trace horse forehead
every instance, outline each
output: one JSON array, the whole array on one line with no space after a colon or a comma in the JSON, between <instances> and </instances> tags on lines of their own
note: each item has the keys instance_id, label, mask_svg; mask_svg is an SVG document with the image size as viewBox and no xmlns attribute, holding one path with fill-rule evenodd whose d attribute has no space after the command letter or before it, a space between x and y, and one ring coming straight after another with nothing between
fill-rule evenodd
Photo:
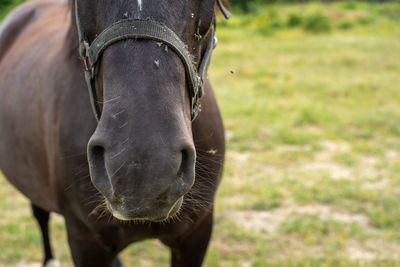
<instances>
[{"instance_id":1,"label":"horse forehead","mask_svg":"<svg viewBox=\"0 0 400 267\"><path fill-rule=\"evenodd\" d=\"M119 17L122 13L124 16L128 16L132 18L139 19L151 17L155 16L159 19L164 18L179 18L183 13L188 12L194 6L196 6L196 0L177 0L172 6L169 0L165 0L100 0L103 4L96 4L98 13L105 17L118 15Z\"/></svg>"}]
</instances>

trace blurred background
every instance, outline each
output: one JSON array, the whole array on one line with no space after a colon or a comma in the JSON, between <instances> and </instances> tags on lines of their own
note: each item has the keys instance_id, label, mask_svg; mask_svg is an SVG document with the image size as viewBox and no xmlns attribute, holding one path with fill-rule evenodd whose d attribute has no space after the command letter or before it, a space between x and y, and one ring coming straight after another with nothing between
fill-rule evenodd
<instances>
[{"instance_id":1,"label":"blurred background","mask_svg":"<svg viewBox=\"0 0 400 267\"><path fill-rule=\"evenodd\" d=\"M400 10L400 1L310 1L230 0L229 7L234 15L229 22L218 16L218 44L209 74L216 92L225 122L228 148L224 176L217 196L214 234L204 266L400 266ZM28 202L2 178L0 179L0 266L40 266L42 251L39 231L31 215ZM130 246L121 256L126 266L168 266L169 252L157 241L151 240ZM62 266L72 266L67 245L63 220L60 216L53 215L51 227L53 247ZM0 21L16 5L23 0L0 0Z\"/></svg>"}]
</instances>

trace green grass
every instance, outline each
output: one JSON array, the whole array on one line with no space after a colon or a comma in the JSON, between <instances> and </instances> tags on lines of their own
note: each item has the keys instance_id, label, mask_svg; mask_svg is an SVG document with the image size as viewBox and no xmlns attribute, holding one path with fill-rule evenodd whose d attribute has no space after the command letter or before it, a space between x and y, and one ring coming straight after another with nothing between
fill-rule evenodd
<instances>
[{"instance_id":1,"label":"green grass","mask_svg":"<svg viewBox=\"0 0 400 267\"><path fill-rule=\"evenodd\" d=\"M215 52L210 74L221 108L227 132L228 148L224 178L217 196L215 231L204 266L400 266L400 70L400 2L376 4L347 1L328 5L317 4L281 5L260 7L248 14L237 14L227 23L220 18L218 33L220 42ZM40 238L26 201L2 178L0 184L0 265L39 261L41 257ZM121 257L128 266L168 266L168 251L157 241L148 241L128 247ZM66 267L71 265L62 218L57 217L51 224L56 255ZM320 23L329 23L329 28L321 27Z\"/></svg>"}]
</instances>

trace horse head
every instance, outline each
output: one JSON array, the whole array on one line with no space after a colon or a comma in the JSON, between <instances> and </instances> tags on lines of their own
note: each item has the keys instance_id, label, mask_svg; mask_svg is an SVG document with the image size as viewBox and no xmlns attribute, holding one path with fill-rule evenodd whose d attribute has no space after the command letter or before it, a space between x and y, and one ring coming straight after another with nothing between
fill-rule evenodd
<instances>
[{"instance_id":1,"label":"horse head","mask_svg":"<svg viewBox=\"0 0 400 267\"><path fill-rule=\"evenodd\" d=\"M215 0L184 0L176 1L160 0L87 0L83 1L75 0L75 9L81 44L81 54L85 60L89 87L94 95L93 103L98 120L97 127L88 144L88 158L92 182L104 197L107 207L114 217L123 220L163 221L177 214L182 204L184 195L190 190L194 182L196 154L192 133L191 122L195 115L204 80L201 68L207 70L209 55L214 45L214 34L213 25L215 18L214 8ZM143 31L149 35L144 37L135 34L134 30ZM92 53L94 44L101 48ZM167 42L172 34L175 41ZM153 33L158 30L162 33Z\"/></svg>"}]
</instances>

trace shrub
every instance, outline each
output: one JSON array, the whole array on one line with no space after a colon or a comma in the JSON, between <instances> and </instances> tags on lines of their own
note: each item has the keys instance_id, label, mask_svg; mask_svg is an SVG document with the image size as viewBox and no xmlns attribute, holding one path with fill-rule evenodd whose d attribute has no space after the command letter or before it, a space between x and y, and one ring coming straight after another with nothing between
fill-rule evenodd
<instances>
[{"instance_id":1,"label":"shrub","mask_svg":"<svg viewBox=\"0 0 400 267\"><path fill-rule=\"evenodd\" d=\"M304 29L305 30L309 32L318 33L329 32L331 29L331 23L329 19L329 18L318 12L310 15L306 17L303 25Z\"/></svg>"},{"instance_id":2,"label":"shrub","mask_svg":"<svg viewBox=\"0 0 400 267\"><path fill-rule=\"evenodd\" d=\"M345 30L352 28L355 25L350 21L344 20L346 21L343 21L338 24L338 28Z\"/></svg>"},{"instance_id":3,"label":"shrub","mask_svg":"<svg viewBox=\"0 0 400 267\"><path fill-rule=\"evenodd\" d=\"M357 9L357 3L353 1L349 1L344 3L344 8L348 10L353 10Z\"/></svg>"},{"instance_id":4,"label":"shrub","mask_svg":"<svg viewBox=\"0 0 400 267\"><path fill-rule=\"evenodd\" d=\"M362 25L367 25L373 22L375 20L371 17L361 17L357 19L357 23L361 24Z\"/></svg>"},{"instance_id":5,"label":"shrub","mask_svg":"<svg viewBox=\"0 0 400 267\"><path fill-rule=\"evenodd\" d=\"M267 36L272 35L276 29L280 29L285 27L285 23L281 21L277 11L274 9L270 9L266 12L263 12L253 18L247 25L247 26L261 34Z\"/></svg>"},{"instance_id":6,"label":"shrub","mask_svg":"<svg viewBox=\"0 0 400 267\"><path fill-rule=\"evenodd\" d=\"M2 7L8 5L9 5L13 2L10 0L0 0L0 3Z\"/></svg>"},{"instance_id":7,"label":"shrub","mask_svg":"<svg viewBox=\"0 0 400 267\"><path fill-rule=\"evenodd\" d=\"M18 5L25 1L23 0L0 0L0 22L6 15L9 12Z\"/></svg>"},{"instance_id":8,"label":"shrub","mask_svg":"<svg viewBox=\"0 0 400 267\"><path fill-rule=\"evenodd\" d=\"M357 9L359 1L360 2L375 2L379 3L386 2L391 2L395 3L399 1L397 0L231 0L223 1L225 2L229 2L230 5L236 8L240 8L247 11L251 4L256 4L256 5L281 3L290 4L301 3L320 2L324 3L343 2L343 8L349 10L353 10ZM4 0L7 1L14 1L12 0ZM0 4L2 0L0 0Z\"/></svg>"},{"instance_id":9,"label":"shrub","mask_svg":"<svg viewBox=\"0 0 400 267\"><path fill-rule=\"evenodd\" d=\"M302 17L299 15L295 13L293 13L289 15L287 21L287 26L290 27L294 27L299 26L302 22Z\"/></svg>"},{"instance_id":10,"label":"shrub","mask_svg":"<svg viewBox=\"0 0 400 267\"><path fill-rule=\"evenodd\" d=\"M253 20L252 21L249 25L252 29L265 36L268 36L272 34L273 32L273 20L272 22L269 16L263 16L259 15Z\"/></svg>"}]
</instances>

